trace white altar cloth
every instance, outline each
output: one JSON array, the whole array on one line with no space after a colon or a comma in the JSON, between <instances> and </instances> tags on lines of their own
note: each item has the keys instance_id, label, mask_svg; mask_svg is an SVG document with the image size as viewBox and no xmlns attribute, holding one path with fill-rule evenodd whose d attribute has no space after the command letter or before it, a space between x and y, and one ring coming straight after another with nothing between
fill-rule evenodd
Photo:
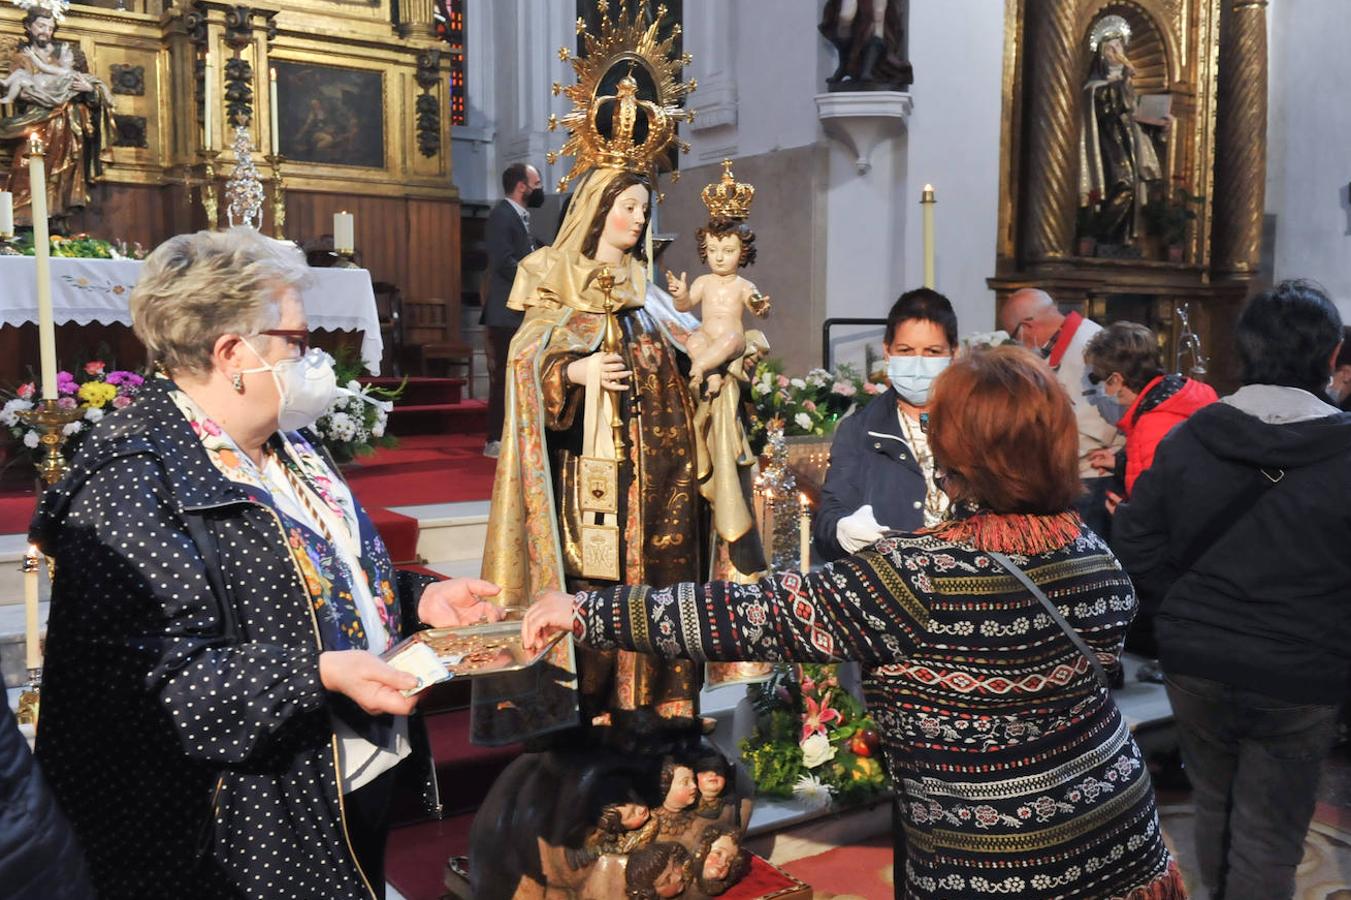
<instances>
[{"instance_id":1,"label":"white altar cloth","mask_svg":"<svg viewBox=\"0 0 1351 900\"><path fill-rule=\"evenodd\" d=\"M91 323L132 325L128 302L142 263L135 260L80 259L55 257L51 259L52 297L56 323L74 323L82 325ZM310 330L360 331L362 335L360 355L369 372L378 376L383 346L370 274L364 269L314 268L302 288L302 298ZM37 322L36 266L34 257L0 256L0 325L18 325Z\"/></svg>"}]
</instances>

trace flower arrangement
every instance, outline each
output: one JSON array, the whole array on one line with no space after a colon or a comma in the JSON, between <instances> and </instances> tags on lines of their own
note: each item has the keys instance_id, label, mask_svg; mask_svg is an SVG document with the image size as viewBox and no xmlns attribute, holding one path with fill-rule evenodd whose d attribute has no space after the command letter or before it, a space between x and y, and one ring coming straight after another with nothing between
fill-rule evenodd
<instances>
[{"instance_id":1,"label":"flower arrangement","mask_svg":"<svg viewBox=\"0 0 1351 900\"><path fill-rule=\"evenodd\" d=\"M338 397L311 428L336 461L340 463L350 462L357 457L373 454L377 448L398 446L397 438L387 432L388 415L395 399L402 395L405 385L390 389L361 384L357 379L363 369L363 364L355 352L345 348L340 350L333 363L338 384L345 387L350 393Z\"/></svg>"},{"instance_id":2,"label":"flower arrangement","mask_svg":"<svg viewBox=\"0 0 1351 900\"><path fill-rule=\"evenodd\" d=\"M888 789L888 779L879 759L879 742L875 726L858 699L840 687L835 665L805 664L799 667L780 667L768 682L750 687L749 695L758 715L756 731L741 743L742 756L761 795L796 799L812 808L823 808L834 801L856 802L870 799Z\"/></svg>"},{"instance_id":3,"label":"flower arrangement","mask_svg":"<svg viewBox=\"0 0 1351 900\"><path fill-rule=\"evenodd\" d=\"M71 456L80 435L110 412L130 406L135 400L144 382L144 376L133 371L113 369L100 358L86 363L73 372L61 370L58 374L58 405L65 409L83 409L83 417L65 426L67 457ZM0 395L8 398L0 410L0 423L31 453L39 448L40 432L35 428L29 428L20 421L18 413L34 408L41 397L35 381L29 381L10 391L0 391Z\"/></svg>"},{"instance_id":4,"label":"flower arrangement","mask_svg":"<svg viewBox=\"0 0 1351 900\"><path fill-rule=\"evenodd\" d=\"M840 365L834 374L822 368L813 369L801 377L790 377L784 373L782 361L771 359L760 362L756 369L750 392L755 411L752 430L753 443L762 439L764 431L770 421L778 419L784 423L784 433L788 436L829 436L843 417L853 409L861 407L874 397L887 389L886 383L860 377L850 365Z\"/></svg>"},{"instance_id":5,"label":"flower arrangement","mask_svg":"<svg viewBox=\"0 0 1351 900\"><path fill-rule=\"evenodd\" d=\"M79 234L71 237L65 237L54 235L50 237L50 252L53 257L92 259L143 259L146 254L144 248L136 241L130 247L123 241L114 242L92 237L87 234ZM14 247L24 255L31 256L35 255L32 233L28 232L14 240Z\"/></svg>"}]
</instances>

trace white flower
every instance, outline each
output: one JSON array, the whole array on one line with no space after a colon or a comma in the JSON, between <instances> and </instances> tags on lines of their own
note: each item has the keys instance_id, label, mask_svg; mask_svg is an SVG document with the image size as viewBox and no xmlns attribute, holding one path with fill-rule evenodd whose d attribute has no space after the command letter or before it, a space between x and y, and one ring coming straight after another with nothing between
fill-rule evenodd
<instances>
[{"instance_id":1,"label":"white flower","mask_svg":"<svg viewBox=\"0 0 1351 900\"><path fill-rule=\"evenodd\" d=\"M346 384L346 389L355 393L362 393L362 386L357 380L353 379Z\"/></svg>"},{"instance_id":2,"label":"white flower","mask_svg":"<svg viewBox=\"0 0 1351 900\"><path fill-rule=\"evenodd\" d=\"M809 371L805 379L807 383L814 387L820 387L825 385L830 379L830 373L820 368Z\"/></svg>"},{"instance_id":3,"label":"white flower","mask_svg":"<svg viewBox=\"0 0 1351 900\"><path fill-rule=\"evenodd\" d=\"M387 413L381 409L377 409L375 420L371 427L371 433L373 437L380 438L384 436L387 424Z\"/></svg>"},{"instance_id":4,"label":"white flower","mask_svg":"<svg viewBox=\"0 0 1351 900\"><path fill-rule=\"evenodd\" d=\"M350 415L344 412L336 412L329 416L328 432L335 439L339 441L349 441L354 437L357 431L357 425Z\"/></svg>"},{"instance_id":5,"label":"white flower","mask_svg":"<svg viewBox=\"0 0 1351 900\"><path fill-rule=\"evenodd\" d=\"M831 745L826 735L819 733L814 733L799 743L803 754L804 765L809 769L813 769L834 758L836 754L836 748Z\"/></svg>"},{"instance_id":6,"label":"white flower","mask_svg":"<svg viewBox=\"0 0 1351 900\"><path fill-rule=\"evenodd\" d=\"M74 421L65 425L62 431L63 435L68 437L79 433L83 428L83 423L79 421Z\"/></svg>"},{"instance_id":7,"label":"white flower","mask_svg":"<svg viewBox=\"0 0 1351 900\"><path fill-rule=\"evenodd\" d=\"M91 407L85 411L85 419L92 423L95 423L101 420L105 414L103 409Z\"/></svg>"},{"instance_id":8,"label":"white flower","mask_svg":"<svg viewBox=\"0 0 1351 900\"><path fill-rule=\"evenodd\" d=\"M23 441L24 445L30 449L36 449L40 443L40 437L36 431L28 431L24 433Z\"/></svg>"},{"instance_id":9,"label":"white flower","mask_svg":"<svg viewBox=\"0 0 1351 900\"><path fill-rule=\"evenodd\" d=\"M19 398L13 398L4 404L0 412L0 423L7 427L15 427L18 423L18 412L33 409L33 402Z\"/></svg>"},{"instance_id":10,"label":"white flower","mask_svg":"<svg viewBox=\"0 0 1351 900\"><path fill-rule=\"evenodd\" d=\"M830 788L814 776L806 775L800 777L794 785L793 797L811 809L822 809L830 805L832 797Z\"/></svg>"},{"instance_id":11,"label":"white flower","mask_svg":"<svg viewBox=\"0 0 1351 900\"><path fill-rule=\"evenodd\" d=\"M804 412L799 412L794 417L794 422L805 431L811 432L813 425L810 415Z\"/></svg>"},{"instance_id":12,"label":"white flower","mask_svg":"<svg viewBox=\"0 0 1351 900\"><path fill-rule=\"evenodd\" d=\"M790 381L790 385L794 388L801 390L806 388L806 381L801 378L792 378Z\"/></svg>"}]
</instances>

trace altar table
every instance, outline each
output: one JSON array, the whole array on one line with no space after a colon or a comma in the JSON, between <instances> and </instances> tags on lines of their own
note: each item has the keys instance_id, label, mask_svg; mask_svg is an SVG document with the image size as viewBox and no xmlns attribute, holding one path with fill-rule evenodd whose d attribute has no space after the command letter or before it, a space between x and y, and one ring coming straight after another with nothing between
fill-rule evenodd
<instances>
[{"instance_id":1,"label":"altar table","mask_svg":"<svg viewBox=\"0 0 1351 900\"><path fill-rule=\"evenodd\" d=\"M128 300L143 263L135 260L51 258L52 297L56 323L132 325ZM300 290L310 330L361 331L360 356L368 371L377 376L384 347L370 275L365 269L313 268ZM0 326L37 322L36 263L34 257L0 256Z\"/></svg>"}]
</instances>

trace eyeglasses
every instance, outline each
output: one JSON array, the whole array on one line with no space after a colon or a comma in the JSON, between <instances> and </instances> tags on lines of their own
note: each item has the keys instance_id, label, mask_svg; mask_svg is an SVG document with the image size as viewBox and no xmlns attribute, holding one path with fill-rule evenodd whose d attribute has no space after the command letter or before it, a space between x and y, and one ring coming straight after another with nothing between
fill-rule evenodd
<instances>
[{"instance_id":1,"label":"eyeglasses","mask_svg":"<svg viewBox=\"0 0 1351 900\"><path fill-rule=\"evenodd\" d=\"M1101 374L1095 371L1091 371L1086 375L1091 385L1096 386L1110 379L1114 373L1110 373L1106 375Z\"/></svg>"},{"instance_id":2,"label":"eyeglasses","mask_svg":"<svg viewBox=\"0 0 1351 900\"><path fill-rule=\"evenodd\" d=\"M258 332L263 335L279 337L287 340L290 345L298 349L300 355L307 353L310 345L310 335L307 329L270 329Z\"/></svg>"}]
</instances>

